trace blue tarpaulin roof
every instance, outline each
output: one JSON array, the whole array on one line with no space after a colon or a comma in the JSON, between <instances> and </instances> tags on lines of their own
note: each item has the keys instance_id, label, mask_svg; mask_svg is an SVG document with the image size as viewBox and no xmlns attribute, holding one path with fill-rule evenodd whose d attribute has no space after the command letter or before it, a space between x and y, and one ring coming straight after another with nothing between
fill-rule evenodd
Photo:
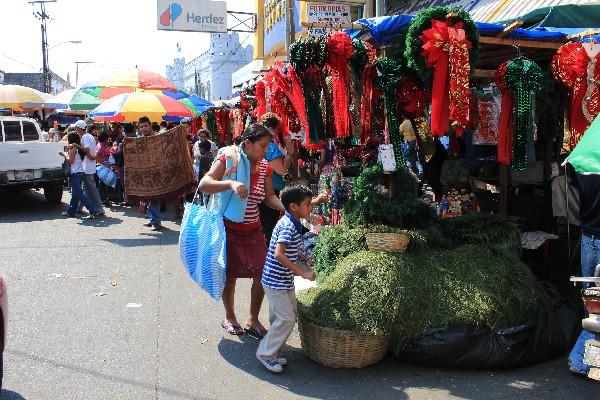
<instances>
[{"instance_id":1,"label":"blue tarpaulin roof","mask_svg":"<svg viewBox=\"0 0 600 400\"><path fill-rule=\"evenodd\" d=\"M362 24L376 43L381 46L388 44L397 39L400 30L408 25L415 17L411 15L396 15L392 16L388 16L363 19L358 20L357 23ZM523 29L519 28L510 32L507 38L514 39L548 41L563 41L568 35L585 31L591 28L555 28L545 27L543 28ZM476 22L481 36L494 36L505 29L505 25L490 23ZM361 31L350 31L351 36L358 36Z\"/></svg>"}]
</instances>

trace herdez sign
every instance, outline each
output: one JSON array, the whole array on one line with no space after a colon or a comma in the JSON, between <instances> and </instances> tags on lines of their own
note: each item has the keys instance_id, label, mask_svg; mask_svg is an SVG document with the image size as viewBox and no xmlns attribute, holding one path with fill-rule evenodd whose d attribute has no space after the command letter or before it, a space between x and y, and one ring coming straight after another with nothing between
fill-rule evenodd
<instances>
[{"instance_id":1,"label":"herdez sign","mask_svg":"<svg viewBox=\"0 0 600 400\"><path fill-rule=\"evenodd\" d=\"M158 30L165 30L205 32L227 33L227 7L225 1L191 0L157 0L157 8Z\"/></svg>"}]
</instances>

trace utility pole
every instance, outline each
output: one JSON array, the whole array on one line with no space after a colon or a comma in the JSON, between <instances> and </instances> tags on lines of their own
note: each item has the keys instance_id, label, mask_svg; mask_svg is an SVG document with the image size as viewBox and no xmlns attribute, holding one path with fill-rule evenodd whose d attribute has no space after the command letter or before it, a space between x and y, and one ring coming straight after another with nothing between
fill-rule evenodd
<instances>
[{"instance_id":1,"label":"utility pole","mask_svg":"<svg viewBox=\"0 0 600 400\"><path fill-rule=\"evenodd\" d=\"M294 0L281 0L284 2L286 11L285 16L286 27L285 44L285 49L287 57L289 61L289 50L291 45L295 40L295 31L294 8Z\"/></svg>"},{"instance_id":2,"label":"utility pole","mask_svg":"<svg viewBox=\"0 0 600 400\"><path fill-rule=\"evenodd\" d=\"M34 0L29 2L29 4L40 4L40 10L33 13L35 17L41 21L42 45L42 53L43 63L42 67L43 73L43 91L47 93L51 93L51 79L49 67L48 62L48 45L46 24L46 20L50 18L48 14L46 14L45 5L47 3L53 3L58 0Z\"/></svg>"}]
</instances>

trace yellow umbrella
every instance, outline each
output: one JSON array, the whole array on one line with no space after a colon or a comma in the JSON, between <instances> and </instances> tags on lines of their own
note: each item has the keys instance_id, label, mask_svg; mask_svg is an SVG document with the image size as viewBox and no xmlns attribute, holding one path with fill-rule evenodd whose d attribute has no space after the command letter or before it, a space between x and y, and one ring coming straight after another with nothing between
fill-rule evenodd
<instances>
[{"instance_id":1,"label":"yellow umbrella","mask_svg":"<svg viewBox=\"0 0 600 400\"><path fill-rule=\"evenodd\" d=\"M0 85L0 108L8 108L19 111L28 110L41 109L50 96L32 88L18 85Z\"/></svg>"}]
</instances>

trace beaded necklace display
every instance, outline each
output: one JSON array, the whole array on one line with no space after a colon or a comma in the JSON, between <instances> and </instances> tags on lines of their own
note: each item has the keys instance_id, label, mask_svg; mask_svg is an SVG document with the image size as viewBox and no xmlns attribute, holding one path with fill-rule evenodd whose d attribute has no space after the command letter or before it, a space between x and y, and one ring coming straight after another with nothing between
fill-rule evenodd
<instances>
[{"instance_id":1,"label":"beaded necklace display","mask_svg":"<svg viewBox=\"0 0 600 400\"><path fill-rule=\"evenodd\" d=\"M543 75L539 66L531 60L524 57L517 57L510 62L507 67L504 79L509 88L514 94L514 154L513 169L520 171L528 169L527 151L529 139L529 134L531 131L533 122L532 117L532 110L533 106L532 99L534 93L542 89L543 79Z\"/></svg>"}]
</instances>

